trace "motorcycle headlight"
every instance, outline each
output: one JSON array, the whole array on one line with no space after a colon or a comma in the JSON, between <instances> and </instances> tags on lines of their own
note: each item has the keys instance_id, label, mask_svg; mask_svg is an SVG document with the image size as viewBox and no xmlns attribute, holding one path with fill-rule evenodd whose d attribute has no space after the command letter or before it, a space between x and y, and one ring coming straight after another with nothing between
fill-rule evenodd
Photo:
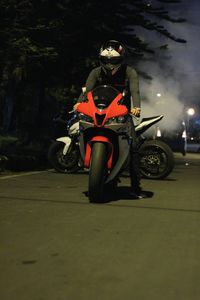
<instances>
[{"instance_id":1,"label":"motorcycle headlight","mask_svg":"<svg viewBox=\"0 0 200 300\"><path fill-rule=\"evenodd\" d=\"M93 123L93 119L90 117L84 114L80 113L79 115L79 119L86 122Z\"/></svg>"},{"instance_id":2,"label":"motorcycle headlight","mask_svg":"<svg viewBox=\"0 0 200 300\"><path fill-rule=\"evenodd\" d=\"M119 116L117 117L109 118L105 123L106 125L111 124L125 123L127 118L125 117L127 116Z\"/></svg>"}]
</instances>

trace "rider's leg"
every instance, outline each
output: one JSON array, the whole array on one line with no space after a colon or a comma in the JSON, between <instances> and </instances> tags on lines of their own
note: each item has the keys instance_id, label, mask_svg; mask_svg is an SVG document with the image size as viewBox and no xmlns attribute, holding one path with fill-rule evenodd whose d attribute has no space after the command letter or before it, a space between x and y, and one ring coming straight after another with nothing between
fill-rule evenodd
<instances>
[{"instance_id":1,"label":"rider's leg","mask_svg":"<svg viewBox=\"0 0 200 300\"><path fill-rule=\"evenodd\" d=\"M129 134L131 138L130 157L130 163L129 167L130 171L130 178L132 191L131 193L134 198L141 198L141 194L142 190L141 185L140 164L140 157L139 152L136 135L134 123L133 124L132 118L130 118L128 123L129 130Z\"/></svg>"}]
</instances>

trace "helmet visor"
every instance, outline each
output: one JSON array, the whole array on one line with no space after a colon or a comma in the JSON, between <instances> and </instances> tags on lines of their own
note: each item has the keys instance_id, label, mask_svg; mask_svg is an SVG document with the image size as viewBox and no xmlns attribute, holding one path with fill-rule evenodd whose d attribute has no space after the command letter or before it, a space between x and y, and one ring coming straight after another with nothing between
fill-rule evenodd
<instances>
[{"instance_id":1,"label":"helmet visor","mask_svg":"<svg viewBox=\"0 0 200 300\"><path fill-rule=\"evenodd\" d=\"M100 56L100 60L102 64L107 65L107 64L111 64L115 66L121 64L123 59L122 58L121 56L114 57Z\"/></svg>"}]
</instances>

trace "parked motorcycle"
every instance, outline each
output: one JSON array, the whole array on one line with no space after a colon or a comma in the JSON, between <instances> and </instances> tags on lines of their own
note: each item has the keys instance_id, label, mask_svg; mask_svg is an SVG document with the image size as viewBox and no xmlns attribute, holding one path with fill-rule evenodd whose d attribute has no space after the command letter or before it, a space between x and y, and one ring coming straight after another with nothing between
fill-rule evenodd
<instances>
[{"instance_id":1,"label":"parked motorcycle","mask_svg":"<svg viewBox=\"0 0 200 300\"><path fill-rule=\"evenodd\" d=\"M89 171L89 195L91 201L95 201L97 194L101 197L104 186L116 181L118 177L127 167L129 158L130 138L127 134L127 126L128 110L123 104L123 94L111 86L101 86L88 93L87 100L79 105L77 111L67 125L67 135L56 139L49 148L48 155L49 160L54 168L59 172L68 173L75 172L86 167ZM164 117L161 115L156 117L144 118L135 128L136 131L141 159L141 173L143 177L153 179L162 179L169 175L173 168L174 164L173 153L167 144L158 140L145 140L142 135L146 130L154 124L160 121Z\"/></svg>"},{"instance_id":2,"label":"parked motorcycle","mask_svg":"<svg viewBox=\"0 0 200 300\"><path fill-rule=\"evenodd\" d=\"M73 113L73 117L72 117L67 121L60 117L57 117L53 119L56 128L58 125L65 128L66 135L58 138L52 142L48 150L48 159L53 168L57 171L61 173L73 173L78 172L78 170L82 169L83 165L80 157L79 144L79 123L78 114L72 110L69 114Z\"/></svg>"}]
</instances>

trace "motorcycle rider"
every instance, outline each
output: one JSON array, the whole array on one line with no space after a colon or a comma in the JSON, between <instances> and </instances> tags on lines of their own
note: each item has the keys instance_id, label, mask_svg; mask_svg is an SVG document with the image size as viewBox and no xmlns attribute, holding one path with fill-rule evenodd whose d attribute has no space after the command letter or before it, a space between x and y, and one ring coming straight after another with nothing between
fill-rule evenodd
<instances>
[{"instance_id":1,"label":"motorcycle rider","mask_svg":"<svg viewBox=\"0 0 200 300\"><path fill-rule=\"evenodd\" d=\"M136 70L130 66L124 63L125 53L125 47L119 42L115 40L109 40L102 45L100 49L99 56L100 66L93 69L90 73L86 81L85 90L80 96L77 103L73 106L75 111L80 103L85 99L85 94L92 89L97 86L102 85L110 85L117 88L121 92L126 91L125 101L124 103L127 107L129 111L132 115L136 117L140 117L141 110L140 105L141 101L139 93L139 87L138 76ZM131 144L130 153L130 173L131 187L132 189L130 195L134 198L144 198L140 184L140 177L139 156L134 125L131 115L128 122L129 134L132 140Z\"/></svg>"}]
</instances>

